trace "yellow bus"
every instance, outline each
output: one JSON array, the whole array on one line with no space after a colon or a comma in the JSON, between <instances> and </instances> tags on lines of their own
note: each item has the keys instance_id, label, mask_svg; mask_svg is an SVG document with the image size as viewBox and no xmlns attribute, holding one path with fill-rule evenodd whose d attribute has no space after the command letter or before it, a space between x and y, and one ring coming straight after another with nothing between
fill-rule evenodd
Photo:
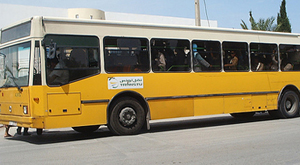
<instances>
[{"instance_id":1,"label":"yellow bus","mask_svg":"<svg viewBox=\"0 0 300 165\"><path fill-rule=\"evenodd\" d=\"M70 127L79 132L91 132L96 130L102 125L106 125L116 135L136 134L143 128L150 128L149 121L159 119L186 117L217 114L230 114L235 117L251 117L257 112L268 112L272 115L284 118L291 118L299 115L300 62L300 40L298 34L268 32L186 26L161 25L81 19L42 17L33 17L1 29L0 62L0 123L10 125L25 127L36 128L38 135L42 134L43 129Z\"/></svg>"}]
</instances>

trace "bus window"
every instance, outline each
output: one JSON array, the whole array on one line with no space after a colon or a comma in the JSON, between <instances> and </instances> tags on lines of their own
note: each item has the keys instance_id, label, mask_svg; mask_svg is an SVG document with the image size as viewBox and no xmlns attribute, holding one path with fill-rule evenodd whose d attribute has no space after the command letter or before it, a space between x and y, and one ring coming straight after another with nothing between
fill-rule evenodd
<instances>
[{"instance_id":1,"label":"bus window","mask_svg":"<svg viewBox=\"0 0 300 165\"><path fill-rule=\"evenodd\" d=\"M282 71L300 71L300 45L287 45L281 44L280 47L280 58L281 60L280 67Z\"/></svg>"},{"instance_id":2,"label":"bus window","mask_svg":"<svg viewBox=\"0 0 300 165\"><path fill-rule=\"evenodd\" d=\"M254 71L278 71L278 60L277 45L275 44L270 44L256 43L252 43L250 44L251 60L251 70Z\"/></svg>"},{"instance_id":3,"label":"bus window","mask_svg":"<svg viewBox=\"0 0 300 165\"><path fill-rule=\"evenodd\" d=\"M223 50L223 55L224 67L225 71L249 71L249 65L248 48L248 44L244 42L223 42L222 46Z\"/></svg>"},{"instance_id":4,"label":"bus window","mask_svg":"<svg viewBox=\"0 0 300 165\"><path fill-rule=\"evenodd\" d=\"M41 85L41 64L40 49L39 41L35 41L34 57L34 66L33 85Z\"/></svg>"},{"instance_id":5,"label":"bus window","mask_svg":"<svg viewBox=\"0 0 300 165\"><path fill-rule=\"evenodd\" d=\"M193 57L194 71L221 71L221 53L220 42L216 41L194 41L192 42L193 50Z\"/></svg>"},{"instance_id":6,"label":"bus window","mask_svg":"<svg viewBox=\"0 0 300 165\"><path fill-rule=\"evenodd\" d=\"M104 57L105 61L105 70L108 72L148 72L150 67L148 45L148 40L144 38L135 38L113 37L105 37L104 39L105 51Z\"/></svg>"},{"instance_id":7,"label":"bus window","mask_svg":"<svg viewBox=\"0 0 300 165\"><path fill-rule=\"evenodd\" d=\"M89 76L96 74L100 72L99 57L99 41L97 37L83 36L69 36L51 35L47 35L44 40L47 59L46 63L47 65L47 79L48 85L61 85Z\"/></svg>"},{"instance_id":8,"label":"bus window","mask_svg":"<svg viewBox=\"0 0 300 165\"><path fill-rule=\"evenodd\" d=\"M159 71L163 72L168 71L190 71L191 67L190 66L190 44L188 40L166 39L152 39L151 42L151 49L152 67L154 72L159 72Z\"/></svg>"},{"instance_id":9,"label":"bus window","mask_svg":"<svg viewBox=\"0 0 300 165\"><path fill-rule=\"evenodd\" d=\"M0 87L16 87L20 88L22 86L28 86L29 80L29 69L30 63L29 65L31 47L30 46L30 42L25 42L27 43L24 43L8 47L0 50L0 65L1 63L0 70Z\"/></svg>"}]
</instances>

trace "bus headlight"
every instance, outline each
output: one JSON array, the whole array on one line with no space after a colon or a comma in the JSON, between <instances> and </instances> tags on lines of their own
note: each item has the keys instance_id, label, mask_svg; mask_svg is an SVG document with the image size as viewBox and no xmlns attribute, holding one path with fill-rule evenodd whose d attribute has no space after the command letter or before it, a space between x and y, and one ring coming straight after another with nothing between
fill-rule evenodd
<instances>
[{"instance_id":1,"label":"bus headlight","mask_svg":"<svg viewBox=\"0 0 300 165\"><path fill-rule=\"evenodd\" d=\"M24 114L28 114L28 106L23 106L23 112Z\"/></svg>"}]
</instances>

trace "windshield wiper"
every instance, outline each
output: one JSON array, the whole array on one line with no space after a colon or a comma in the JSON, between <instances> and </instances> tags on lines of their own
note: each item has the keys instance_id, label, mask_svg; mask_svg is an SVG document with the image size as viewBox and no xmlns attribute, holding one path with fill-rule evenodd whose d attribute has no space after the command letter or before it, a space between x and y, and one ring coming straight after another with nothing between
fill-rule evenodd
<instances>
[{"instance_id":1,"label":"windshield wiper","mask_svg":"<svg viewBox=\"0 0 300 165\"><path fill-rule=\"evenodd\" d=\"M15 81L16 78L11 76L9 76L7 77L12 79L12 81L21 93L23 90Z\"/></svg>"},{"instance_id":2,"label":"windshield wiper","mask_svg":"<svg viewBox=\"0 0 300 165\"><path fill-rule=\"evenodd\" d=\"M15 79L18 79L16 78L15 78L11 70L6 66L6 70L11 74L11 76L7 76L7 78L11 78L12 80L12 81L21 93L23 90L15 81Z\"/></svg>"}]
</instances>

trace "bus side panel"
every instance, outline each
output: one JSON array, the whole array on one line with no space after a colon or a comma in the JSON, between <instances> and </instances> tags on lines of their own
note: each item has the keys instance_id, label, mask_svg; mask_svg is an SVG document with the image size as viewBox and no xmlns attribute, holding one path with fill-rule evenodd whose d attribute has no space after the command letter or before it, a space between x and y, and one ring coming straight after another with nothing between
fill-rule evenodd
<instances>
[{"instance_id":1,"label":"bus side panel","mask_svg":"<svg viewBox=\"0 0 300 165\"><path fill-rule=\"evenodd\" d=\"M278 103L278 94L268 94L267 97L267 109L269 110L273 110L277 109Z\"/></svg>"},{"instance_id":2,"label":"bus side panel","mask_svg":"<svg viewBox=\"0 0 300 165\"><path fill-rule=\"evenodd\" d=\"M224 100L223 96L218 96L214 97L209 97L195 98L194 101L195 112L194 113L195 116L207 115L220 114L224 113Z\"/></svg>"},{"instance_id":3,"label":"bus side panel","mask_svg":"<svg viewBox=\"0 0 300 165\"><path fill-rule=\"evenodd\" d=\"M193 116L194 114L194 109L193 98L186 98L184 99L178 99L158 100L154 100L148 101L150 109L151 109L151 119L155 120L156 119L174 118L179 117L186 117Z\"/></svg>"},{"instance_id":4,"label":"bus side panel","mask_svg":"<svg viewBox=\"0 0 300 165\"><path fill-rule=\"evenodd\" d=\"M265 94L261 95L252 95L251 99L252 101L252 109L257 111L262 110L266 110L268 109L267 104L268 106L267 101L267 95Z\"/></svg>"},{"instance_id":5,"label":"bus side panel","mask_svg":"<svg viewBox=\"0 0 300 165\"><path fill-rule=\"evenodd\" d=\"M106 111L107 103L91 103L87 104L81 104L82 113L77 115L67 115L47 116L45 119L45 129L55 128L70 127L82 126L93 125L102 125L106 124Z\"/></svg>"},{"instance_id":6,"label":"bus side panel","mask_svg":"<svg viewBox=\"0 0 300 165\"><path fill-rule=\"evenodd\" d=\"M253 110L251 108L252 99L251 101L251 95L237 95L235 96L225 96L224 99L224 109L225 109L224 113L232 113L245 112Z\"/></svg>"}]
</instances>

